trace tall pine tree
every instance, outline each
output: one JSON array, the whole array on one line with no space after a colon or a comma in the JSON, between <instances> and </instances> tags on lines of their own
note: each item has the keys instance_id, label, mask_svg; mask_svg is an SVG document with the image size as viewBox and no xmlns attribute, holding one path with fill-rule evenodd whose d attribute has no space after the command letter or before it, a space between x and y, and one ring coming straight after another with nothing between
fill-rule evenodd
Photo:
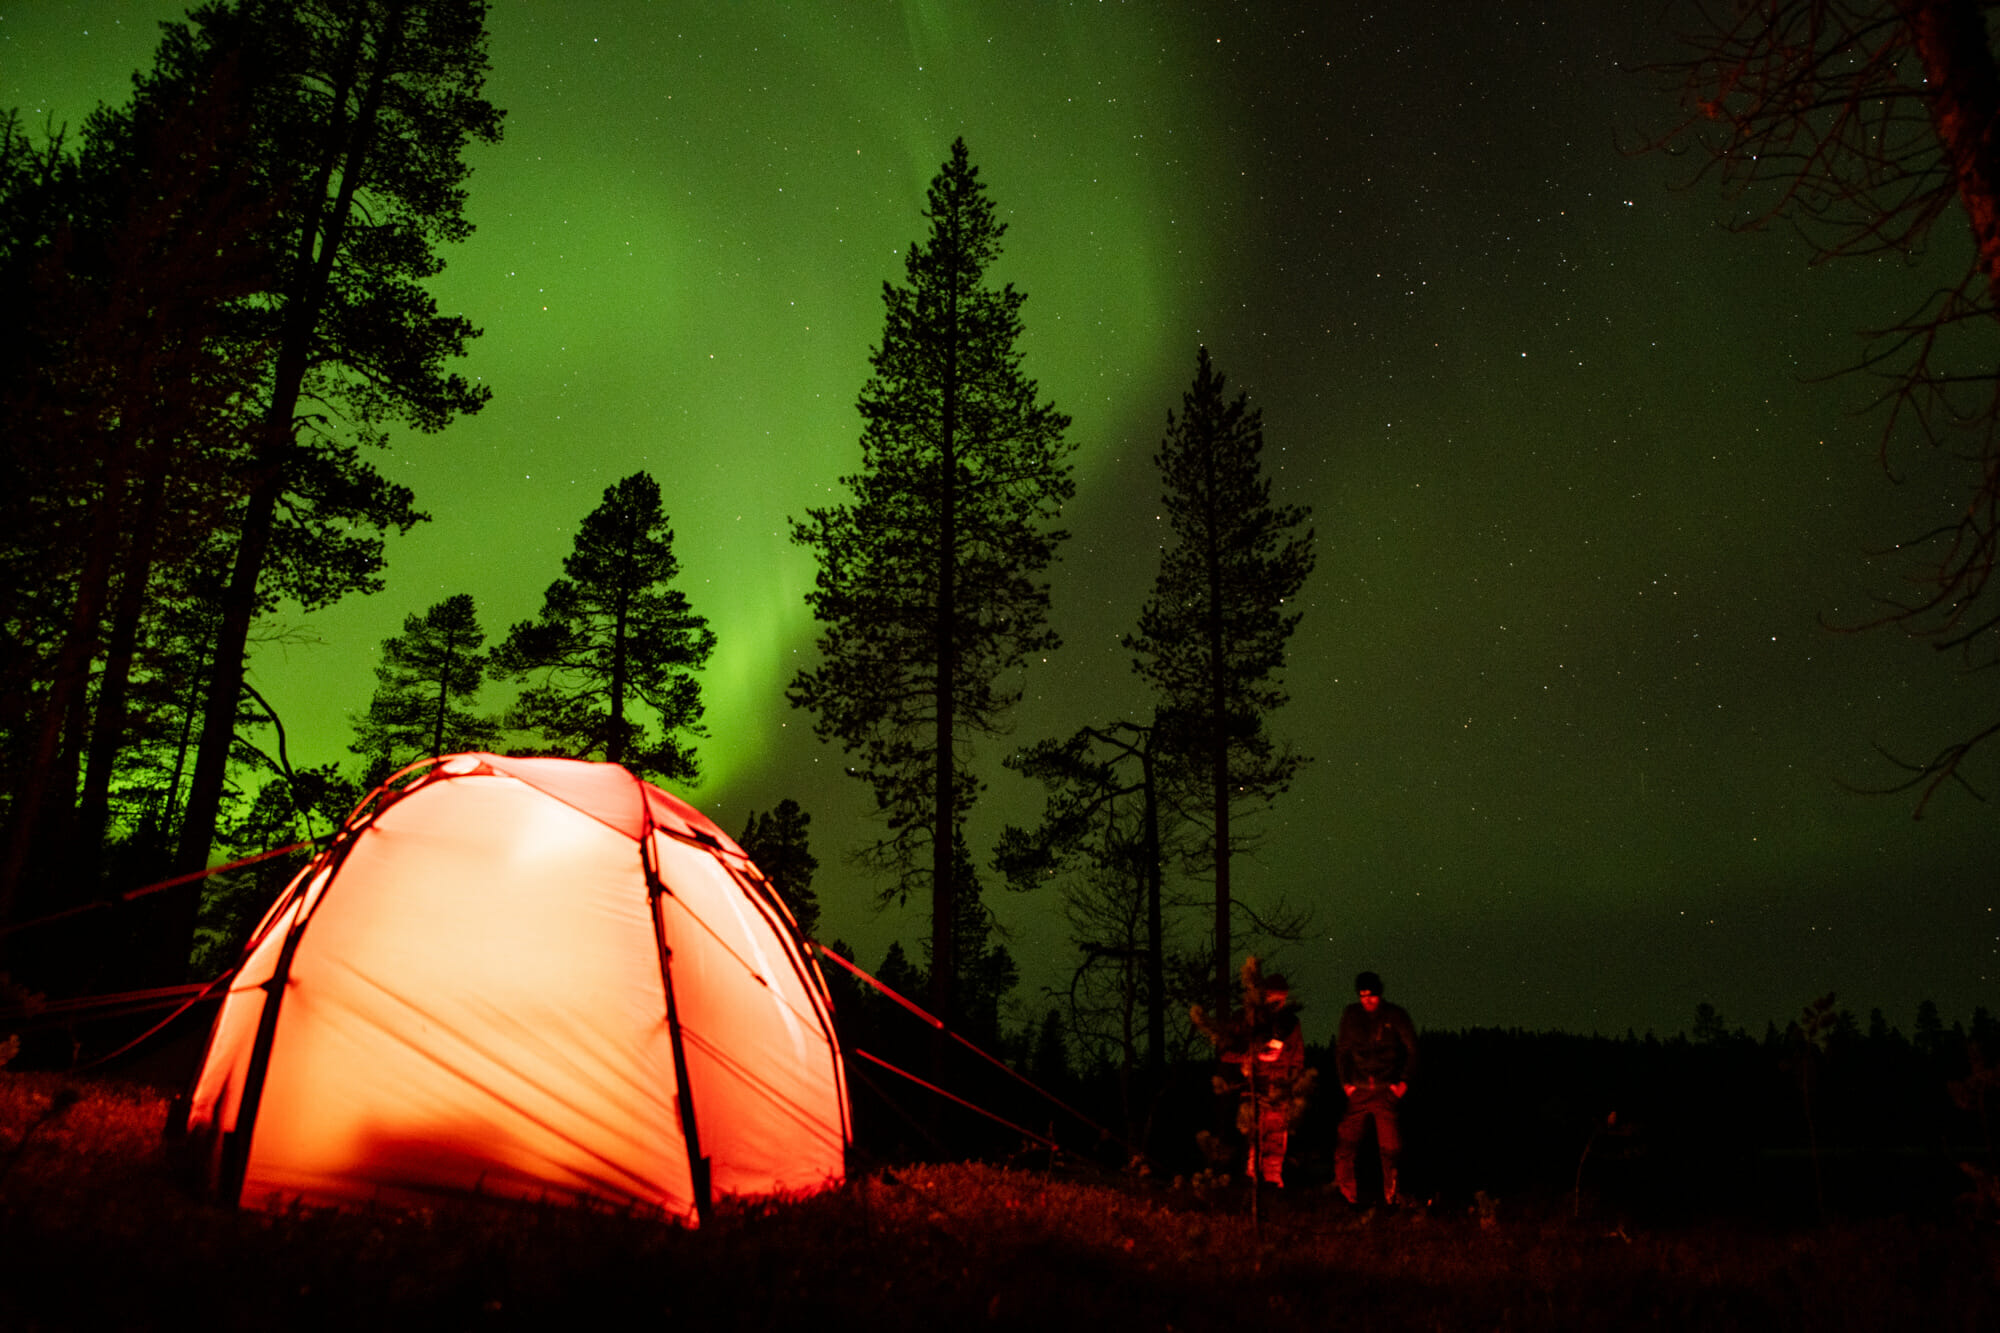
<instances>
[{"instance_id":1,"label":"tall pine tree","mask_svg":"<svg viewBox=\"0 0 2000 1333\"><path fill-rule=\"evenodd\" d=\"M443 368L478 332L463 316L442 314L422 284L444 267L434 247L471 235L464 212L465 146L499 139L501 114L481 95L487 66L483 0L236 0L195 10L188 25L168 25L154 70L140 88L203 82L224 68L240 76L239 118L251 128L245 159L277 205L264 234L277 269L268 294L243 306L241 336L265 347L272 370L258 399L262 417L243 469L250 486L240 511L177 858L188 871L204 865L223 798L251 623L279 591L311 608L351 591L379 588L380 533L420 520L410 495L362 461L356 442L383 444L390 422L432 432L483 404L489 391ZM191 932L193 890L184 899Z\"/></svg>"},{"instance_id":2,"label":"tall pine tree","mask_svg":"<svg viewBox=\"0 0 2000 1333\"><path fill-rule=\"evenodd\" d=\"M1216 1013L1227 1013L1233 971L1231 857L1244 838L1234 819L1238 807L1265 805L1285 790L1306 758L1272 739L1264 719L1287 700L1280 682L1288 642L1300 619L1297 597L1314 565L1314 537L1304 508L1273 503L1263 469L1261 412L1250 408L1245 393L1227 400L1224 381L1203 346L1178 418L1169 410L1167 432L1156 461L1165 487L1163 502L1175 543L1163 551L1153 596L1142 611L1137 635L1125 638L1136 669L1155 692L1157 740L1179 758L1189 788L1202 794L1204 859L1214 878L1212 985Z\"/></svg>"},{"instance_id":3,"label":"tall pine tree","mask_svg":"<svg viewBox=\"0 0 2000 1333\"><path fill-rule=\"evenodd\" d=\"M944 1018L954 1015L955 844L978 784L969 771L969 740L998 732L1020 693L1018 674L1030 654L1054 648L1044 572L1064 534L1049 527L1073 492L1065 416L1037 398L1037 386L1021 370L1022 292L986 284L1004 232L961 139L927 191L928 239L908 246L903 285L884 285L886 326L858 405L864 419L862 471L842 479L853 499L794 522L794 540L816 552L817 586L806 598L820 624L820 666L797 674L787 694L793 704L814 711L818 736L839 742L854 759L853 773L869 783L888 830L869 852L895 879L892 896L905 896L928 876L932 911L930 1005Z\"/></svg>"},{"instance_id":4,"label":"tall pine tree","mask_svg":"<svg viewBox=\"0 0 2000 1333\"><path fill-rule=\"evenodd\" d=\"M376 669L378 685L349 749L368 761L363 785L370 788L407 763L431 756L491 748L500 733L498 722L470 710L486 680L488 658L472 595L457 594L405 619L402 633L383 641L383 659Z\"/></svg>"},{"instance_id":5,"label":"tall pine tree","mask_svg":"<svg viewBox=\"0 0 2000 1333\"><path fill-rule=\"evenodd\" d=\"M509 725L537 734L539 752L622 763L646 777L694 782L699 774L692 738L703 736L701 688L696 678L716 639L683 593L670 585L680 572L658 483L642 470L605 489L601 505L586 516L563 567L565 576L550 585L537 619L517 623L493 658L493 674L534 682L520 696Z\"/></svg>"}]
</instances>

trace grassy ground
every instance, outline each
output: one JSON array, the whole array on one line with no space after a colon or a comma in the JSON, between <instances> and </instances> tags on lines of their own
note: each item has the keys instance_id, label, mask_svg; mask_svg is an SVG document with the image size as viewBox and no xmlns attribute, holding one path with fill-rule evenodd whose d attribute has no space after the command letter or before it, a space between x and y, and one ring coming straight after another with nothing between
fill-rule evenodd
<instances>
[{"instance_id":1,"label":"grassy ground","mask_svg":"<svg viewBox=\"0 0 2000 1333\"><path fill-rule=\"evenodd\" d=\"M167 1104L157 1093L44 1076L0 1074L0 1329L137 1329L194 1323L206 1329L533 1327L577 1323L597 1311L652 1327L961 1329L964 1325L1170 1329L1604 1329L1640 1326L1759 1330L2000 1328L2000 1234L1989 1219L1887 1217L1790 1228L1737 1221L1645 1228L1614 1216L1575 1216L1568 1194L1358 1215L1325 1194L1260 1199L1254 1220L1244 1191L962 1165L895 1168L803 1202L737 1207L699 1233L636 1218L555 1208L471 1204L426 1212L242 1214L196 1201L171 1178L158 1146Z\"/></svg>"}]
</instances>

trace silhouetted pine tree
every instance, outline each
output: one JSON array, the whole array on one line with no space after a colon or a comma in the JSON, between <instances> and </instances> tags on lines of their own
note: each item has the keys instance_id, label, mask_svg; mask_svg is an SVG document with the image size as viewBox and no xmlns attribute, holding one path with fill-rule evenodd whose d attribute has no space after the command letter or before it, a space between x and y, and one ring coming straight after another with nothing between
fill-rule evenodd
<instances>
[{"instance_id":1,"label":"silhouetted pine tree","mask_svg":"<svg viewBox=\"0 0 2000 1333\"><path fill-rule=\"evenodd\" d=\"M996 920L985 904L977 876L961 839L958 845L958 881L965 891L958 896L953 925L953 945L961 964L960 1019L948 1026L991 1052L1000 1049L1002 1007L1018 981L1018 968L1006 946L995 941ZM933 959L928 943L921 947L923 965L910 958L899 941L892 944L876 974L878 980L905 997L918 1000L930 987Z\"/></svg>"},{"instance_id":2,"label":"silhouetted pine tree","mask_svg":"<svg viewBox=\"0 0 2000 1333\"><path fill-rule=\"evenodd\" d=\"M1004 231L961 139L928 189L929 238L907 247L905 284L885 284L886 326L858 405L864 420L861 471L842 479L853 499L793 523L794 540L812 549L819 563L816 588L806 597L820 625L820 665L795 676L787 697L815 714L815 731L853 756L853 773L869 783L888 830L870 854L895 880L889 895L901 898L928 879L932 910L930 1004L942 1017L954 1015L956 889L953 848L978 785L968 769L969 739L997 732L1020 693L1017 674L1030 656L1056 647L1043 575L1064 534L1049 527L1073 492L1065 416L1037 398L1037 386L1020 370L1021 292L986 285Z\"/></svg>"},{"instance_id":3,"label":"silhouetted pine tree","mask_svg":"<svg viewBox=\"0 0 2000 1333\"><path fill-rule=\"evenodd\" d=\"M1213 875L1214 920L1210 986L1217 1013L1228 1008L1233 958L1231 858L1245 838L1235 819L1239 807L1263 807L1284 791L1306 758L1269 736L1264 719L1288 698L1279 684L1288 642L1300 619L1297 598L1315 561L1308 509L1273 503L1264 469L1261 412L1248 407L1246 394L1225 399L1225 384L1204 347L1198 350L1196 375L1178 417L1169 411L1167 433L1156 459L1165 488L1163 503L1175 543L1164 549L1153 595L1141 612L1138 634L1125 639L1139 673L1154 690L1160 748L1175 759L1192 793L1188 814L1204 826L1206 846L1201 858Z\"/></svg>"},{"instance_id":4,"label":"silhouetted pine tree","mask_svg":"<svg viewBox=\"0 0 2000 1333\"><path fill-rule=\"evenodd\" d=\"M358 721L350 750L368 761L362 785L371 788L407 763L432 756L492 748L501 730L496 719L474 713L466 706L476 699L486 679L488 659L471 594L457 594L405 619L402 633L383 641L383 659L376 669L378 685L366 714Z\"/></svg>"},{"instance_id":5,"label":"silhouetted pine tree","mask_svg":"<svg viewBox=\"0 0 2000 1333\"><path fill-rule=\"evenodd\" d=\"M510 727L537 733L537 752L622 763L647 777L694 782L699 776L692 738L703 736L701 688L693 673L703 666L716 641L704 618L692 611L685 595L670 585L680 572L657 481L640 471L605 489L602 503L584 519L560 578L549 586L537 619L517 623L493 657L492 674L537 682L523 691L509 720Z\"/></svg>"}]
</instances>

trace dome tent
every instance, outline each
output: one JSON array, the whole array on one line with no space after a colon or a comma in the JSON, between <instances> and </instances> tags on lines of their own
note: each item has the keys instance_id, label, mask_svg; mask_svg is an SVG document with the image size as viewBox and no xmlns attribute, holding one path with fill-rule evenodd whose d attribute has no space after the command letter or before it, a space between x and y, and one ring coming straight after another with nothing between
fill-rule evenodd
<instances>
[{"instance_id":1,"label":"dome tent","mask_svg":"<svg viewBox=\"0 0 2000 1333\"><path fill-rule=\"evenodd\" d=\"M186 1105L186 1141L218 1196L263 1208L290 1203L420 1202L473 1193L645 1207L695 1222L715 1197L815 1190L842 1178L850 1130L845 1080L824 983L781 902L735 843L696 810L617 765L467 753L411 767L364 801L326 850L296 878L258 927L230 984Z\"/></svg>"}]
</instances>

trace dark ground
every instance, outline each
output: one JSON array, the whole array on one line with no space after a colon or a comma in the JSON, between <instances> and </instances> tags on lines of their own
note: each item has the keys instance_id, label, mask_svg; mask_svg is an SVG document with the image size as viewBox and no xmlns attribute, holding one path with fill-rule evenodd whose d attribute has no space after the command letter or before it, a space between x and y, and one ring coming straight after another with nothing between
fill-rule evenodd
<instances>
[{"instance_id":1,"label":"dark ground","mask_svg":"<svg viewBox=\"0 0 2000 1333\"><path fill-rule=\"evenodd\" d=\"M161 1145L169 1095L198 1056L205 1024L191 1020L92 1075L0 1071L0 1329L492 1327L575 1323L581 1311L703 1328L870 1327L1364 1328L2000 1329L2000 1211L1978 1043L1948 1030L1922 1043L1850 1032L1810 1055L1786 1037L1652 1041L1484 1031L1425 1034L1423 1076L1406 1104L1405 1206L1352 1210L1327 1188L1339 1099L1322 1097L1295 1133L1285 1193L1251 1193L1193 1152L1194 1130L1215 1123L1206 1065L1185 1067L1153 1107L1151 1167L1134 1169L1123 1146L1063 1123L1001 1075L964 1085L984 1103L1058 1132L1057 1154L981 1123L931 1120L901 1092L857 1085L855 1176L846 1187L808 1200L736 1205L701 1233L617 1212L466 1201L423 1211L243 1213L196 1198ZM1120 1128L1108 1087L1071 1079L1059 1092ZM922 1164L937 1132L974 1160ZM78 1046L44 1034L34 1049L60 1055Z\"/></svg>"}]
</instances>

